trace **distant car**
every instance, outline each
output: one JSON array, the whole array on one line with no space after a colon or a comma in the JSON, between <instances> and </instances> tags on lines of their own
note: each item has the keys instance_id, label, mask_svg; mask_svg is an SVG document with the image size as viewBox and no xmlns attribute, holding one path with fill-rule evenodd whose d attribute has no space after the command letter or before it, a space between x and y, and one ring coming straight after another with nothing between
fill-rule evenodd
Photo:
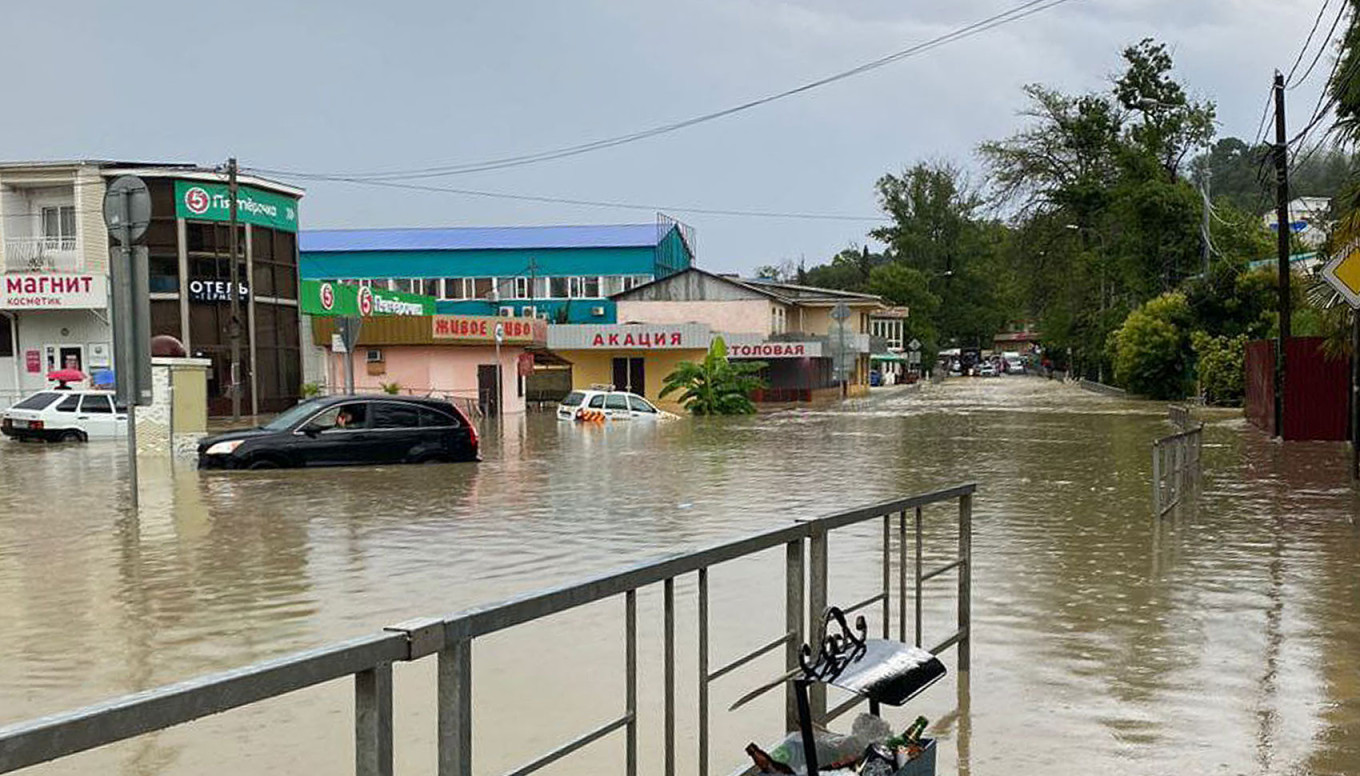
<instances>
[{"instance_id":1,"label":"distant car","mask_svg":"<svg viewBox=\"0 0 1360 776\"><path fill-rule=\"evenodd\" d=\"M558 406L556 415L559 420L576 420L581 418L585 412L592 410L600 412L609 420L636 420L651 421L676 418L676 415L660 410L644 398L630 392L598 389L571 391Z\"/></svg>"},{"instance_id":2,"label":"distant car","mask_svg":"<svg viewBox=\"0 0 1360 776\"><path fill-rule=\"evenodd\" d=\"M206 438L198 446L199 469L266 469L316 466L477 461L479 440L475 427L460 409L444 400L385 396L340 396L315 399L298 404L259 428L230 432Z\"/></svg>"},{"instance_id":3,"label":"distant car","mask_svg":"<svg viewBox=\"0 0 1360 776\"><path fill-rule=\"evenodd\" d=\"M1002 357L1005 371L1010 374L1024 374L1026 370L1024 359L1019 352L1005 352Z\"/></svg>"},{"instance_id":4,"label":"distant car","mask_svg":"<svg viewBox=\"0 0 1360 776\"><path fill-rule=\"evenodd\" d=\"M4 411L0 423L0 434L19 440L32 440L82 442L92 439L121 437L127 434L127 420L126 409L115 405L113 393L106 391L72 390L50 390L40 392L28 397Z\"/></svg>"},{"instance_id":5,"label":"distant car","mask_svg":"<svg viewBox=\"0 0 1360 776\"><path fill-rule=\"evenodd\" d=\"M979 376L984 377L996 377L999 373L996 367L991 362L985 362L979 366L978 371Z\"/></svg>"}]
</instances>

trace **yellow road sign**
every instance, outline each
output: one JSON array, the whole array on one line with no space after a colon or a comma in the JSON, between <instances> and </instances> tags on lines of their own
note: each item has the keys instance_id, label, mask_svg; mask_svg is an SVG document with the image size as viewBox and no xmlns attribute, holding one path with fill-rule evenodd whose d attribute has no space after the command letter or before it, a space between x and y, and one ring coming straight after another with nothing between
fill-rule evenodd
<instances>
[{"instance_id":1,"label":"yellow road sign","mask_svg":"<svg viewBox=\"0 0 1360 776\"><path fill-rule=\"evenodd\" d=\"M1351 247L1345 252L1329 261L1320 272L1325 280L1355 308L1360 308L1360 244Z\"/></svg>"}]
</instances>

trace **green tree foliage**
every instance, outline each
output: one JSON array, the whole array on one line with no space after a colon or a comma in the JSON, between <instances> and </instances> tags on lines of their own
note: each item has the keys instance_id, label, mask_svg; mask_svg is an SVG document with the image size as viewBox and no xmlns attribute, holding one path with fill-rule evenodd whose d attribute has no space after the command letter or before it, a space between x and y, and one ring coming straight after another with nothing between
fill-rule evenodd
<instances>
[{"instance_id":1,"label":"green tree foliage","mask_svg":"<svg viewBox=\"0 0 1360 776\"><path fill-rule=\"evenodd\" d=\"M1192 333L1192 344L1196 359L1196 374L1200 392L1208 404L1219 406L1241 406L1245 393L1245 350L1248 339L1246 335L1228 336L1211 336L1202 331Z\"/></svg>"},{"instance_id":2,"label":"green tree foliage","mask_svg":"<svg viewBox=\"0 0 1360 776\"><path fill-rule=\"evenodd\" d=\"M1170 292L1154 298L1130 313L1111 337L1115 380L1133 393L1156 399L1174 399L1183 397L1186 393L1190 353L1188 327L1191 317L1185 295Z\"/></svg>"},{"instance_id":3,"label":"green tree foliage","mask_svg":"<svg viewBox=\"0 0 1360 776\"><path fill-rule=\"evenodd\" d=\"M681 361L675 370L664 378L664 386L659 395L663 398L679 391L679 402L693 415L728 415L751 414L757 411L749 395L766 384L757 374L768 366L763 362L733 362L728 359L726 346L722 337L714 337L708 352L700 363Z\"/></svg>"},{"instance_id":4,"label":"green tree foliage","mask_svg":"<svg viewBox=\"0 0 1360 776\"><path fill-rule=\"evenodd\" d=\"M868 292L882 297L890 304L909 308L909 317L905 320L903 340L908 342L914 338L921 342L924 363L933 363L939 349L939 336L934 324L941 303L940 298L930 291L929 279L923 272L901 263L880 265L871 270L868 285Z\"/></svg>"}]
</instances>

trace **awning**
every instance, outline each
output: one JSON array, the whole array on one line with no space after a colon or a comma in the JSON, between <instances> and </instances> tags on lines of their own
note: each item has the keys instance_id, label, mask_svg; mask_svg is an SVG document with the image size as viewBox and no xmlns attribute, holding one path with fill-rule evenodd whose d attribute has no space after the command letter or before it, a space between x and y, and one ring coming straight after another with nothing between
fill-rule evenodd
<instances>
[{"instance_id":1,"label":"awning","mask_svg":"<svg viewBox=\"0 0 1360 776\"><path fill-rule=\"evenodd\" d=\"M871 354L870 357L871 362L873 361L890 362L907 362L908 360L905 355L892 353L886 353L882 354Z\"/></svg>"}]
</instances>

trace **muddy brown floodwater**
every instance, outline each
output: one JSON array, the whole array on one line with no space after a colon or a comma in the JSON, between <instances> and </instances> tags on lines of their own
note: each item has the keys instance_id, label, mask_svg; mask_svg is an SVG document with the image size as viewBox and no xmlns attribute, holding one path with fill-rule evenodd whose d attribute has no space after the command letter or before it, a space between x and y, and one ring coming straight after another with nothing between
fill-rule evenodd
<instances>
[{"instance_id":1,"label":"muddy brown floodwater","mask_svg":"<svg viewBox=\"0 0 1360 776\"><path fill-rule=\"evenodd\" d=\"M1214 416L1206 435L1204 488L1197 508L1160 522L1150 517L1150 440L1169 432L1164 405L1110 399L1034 378L1009 377L888 391L832 409L640 426L580 428L539 414L510 422L476 465L222 474L144 464L143 512L126 513L120 445L0 447L0 725L366 633L409 617L442 614L639 560L886 498L976 479L973 670L966 685L942 682L893 718L901 722L925 712L941 738L941 774L1339 774L1360 772L1360 504L1345 477L1345 448L1326 444L1277 445L1229 413ZM502 773L619 713L622 696L621 603L602 602L476 642L476 773ZM342 681L32 769L32 773L202 774L351 772L351 687ZM774 637L782 614L782 560L774 553L713 571L714 665ZM735 673L714 688L714 773L740 765L744 743L776 737L781 699L772 695L733 714L724 711L735 696L778 671L774 655ZM433 664L428 660L396 667L397 772L432 773L434 760ZM640 594L642 773L660 772L660 592ZM679 579L680 774L694 773L694 579ZM871 526L833 545L833 600L859 600L876 580ZM621 773L622 738L617 734L545 770L560 774ZM942 584L926 601L927 642L950 632L951 584ZM927 556L944 557L952 529L928 512Z\"/></svg>"}]
</instances>

